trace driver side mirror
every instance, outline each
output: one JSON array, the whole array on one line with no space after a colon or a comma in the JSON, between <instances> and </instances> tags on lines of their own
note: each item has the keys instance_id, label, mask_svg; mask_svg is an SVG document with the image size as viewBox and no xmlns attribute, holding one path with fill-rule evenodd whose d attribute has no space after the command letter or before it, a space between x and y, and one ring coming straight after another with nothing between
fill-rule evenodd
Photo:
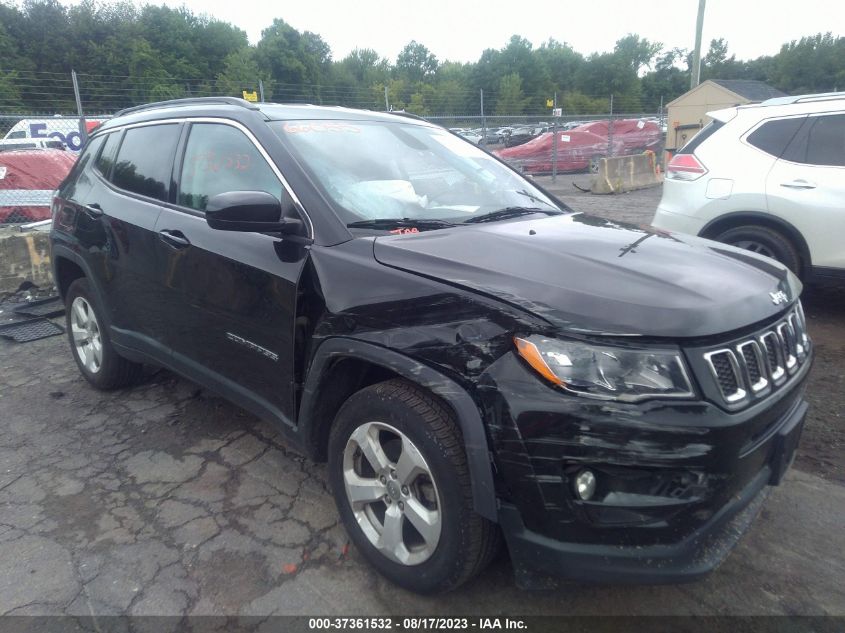
<instances>
[{"instance_id":1,"label":"driver side mirror","mask_svg":"<svg viewBox=\"0 0 845 633\"><path fill-rule=\"evenodd\" d=\"M289 235L301 235L305 226L300 218L283 217L281 204L275 196L263 191L232 191L215 195L208 200L205 212L207 224L214 229L228 231L278 233Z\"/></svg>"}]
</instances>

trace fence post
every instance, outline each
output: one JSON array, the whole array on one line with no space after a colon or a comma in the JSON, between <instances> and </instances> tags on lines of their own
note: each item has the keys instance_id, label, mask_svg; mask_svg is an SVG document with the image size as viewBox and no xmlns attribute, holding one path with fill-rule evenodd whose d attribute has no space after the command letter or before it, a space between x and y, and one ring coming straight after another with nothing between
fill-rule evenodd
<instances>
[{"instance_id":1,"label":"fence post","mask_svg":"<svg viewBox=\"0 0 845 633\"><path fill-rule=\"evenodd\" d=\"M81 98L76 73L74 69L71 72L77 110L79 116L78 127L83 146L87 142L88 136L81 102Z\"/></svg>"},{"instance_id":2,"label":"fence post","mask_svg":"<svg viewBox=\"0 0 845 633\"><path fill-rule=\"evenodd\" d=\"M610 98L610 102L608 126L608 146L607 157L613 157L613 144L612 146L613 138L613 96L611 93Z\"/></svg>"},{"instance_id":3,"label":"fence post","mask_svg":"<svg viewBox=\"0 0 845 633\"><path fill-rule=\"evenodd\" d=\"M264 80L260 79L258 80L259 94L260 102L264 102L265 100L264 87L263 81Z\"/></svg>"},{"instance_id":4,"label":"fence post","mask_svg":"<svg viewBox=\"0 0 845 633\"><path fill-rule=\"evenodd\" d=\"M485 145L487 144L486 139L487 136L486 119L484 111L484 102L483 89L480 89L480 110L482 121L482 139L481 143Z\"/></svg>"},{"instance_id":5,"label":"fence post","mask_svg":"<svg viewBox=\"0 0 845 633\"><path fill-rule=\"evenodd\" d=\"M553 105L553 123L552 127L553 137L553 162L552 181L556 183L557 173L558 151L557 118L556 114L557 106L557 93L555 90Z\"/></svg>"}]
</instances>

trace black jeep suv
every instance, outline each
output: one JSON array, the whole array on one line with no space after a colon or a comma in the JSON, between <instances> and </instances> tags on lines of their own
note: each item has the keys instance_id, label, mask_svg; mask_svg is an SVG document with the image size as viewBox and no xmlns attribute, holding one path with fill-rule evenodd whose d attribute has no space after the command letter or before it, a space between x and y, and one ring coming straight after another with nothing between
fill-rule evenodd
<instances>
[{"instance_id":1,"label":"black jeep suv","mask_svg":"<svg viewBox=\"0 0 845 633\"><path fill-rule=\"evenodd\" d=\"M253 104L226 97L165 102L126 110L96 130L54 201L51 241L55 280L66 303L70 348L83 376L98 389L130 385L143 363L164 366L279 424L294 445L314 459L326 460L339 514L358 549L380 572L402 586L424 593L454 588L477 574L495 553L503 535L521 586L536 586L553 575L596 581L672 582L700 577L720 563L761 505L767 486L778 484L792 459L807 407L801 395L812 357L795 276L775 261L725 245L578 214L476 146L434 125L405 116L326 107Z\"/></svg>"}]
</instances>

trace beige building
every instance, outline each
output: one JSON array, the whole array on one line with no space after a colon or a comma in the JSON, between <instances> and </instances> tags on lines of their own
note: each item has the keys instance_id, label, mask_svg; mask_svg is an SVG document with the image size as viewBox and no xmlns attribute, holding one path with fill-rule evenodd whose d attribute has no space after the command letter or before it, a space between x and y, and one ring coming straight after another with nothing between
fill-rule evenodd
<instances>
[{"instance_id":1,"label":"beige building","mask_svg":"<svg viewBox=\"0 0 845 633\"><path fill-rule=\"evenodd\" d=\"M751 80L716 80L705 80L696 87L667 104L667 134L665 146L667 151L673 152L681 147L689 140L705 125L710 121L707 112L737 105L763 101L770 98L786 96L784 93L761 81Z\"/></svg>"}]
</instances>

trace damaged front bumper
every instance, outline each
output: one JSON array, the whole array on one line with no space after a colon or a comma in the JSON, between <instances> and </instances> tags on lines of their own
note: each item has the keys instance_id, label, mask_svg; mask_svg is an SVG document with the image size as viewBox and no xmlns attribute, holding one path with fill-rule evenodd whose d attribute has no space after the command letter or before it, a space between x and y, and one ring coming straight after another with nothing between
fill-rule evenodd
<instances>
[{"instance_id":1,"label":"damaged front bumper","mask_svg":"<svg viewBox=\"0 0 845 633\"><path fill-rule=\"evenodd\" d=\"M592 582L658 584L696 580L716 568L750 525L764 501L768 485L777 485L792 461L807 410L802 388L811 363L807 363L782 391L744 410L732 413L705 401L652 402L633 404L598 402L559 393L537 380L519 360L508 355L489 368L481 390L499 477L499 517L520 587L548 588L558 577ZM595 493L587 499L579 498L575 479L588 468L595 476Z\"/></svg>"}]
</instances>

